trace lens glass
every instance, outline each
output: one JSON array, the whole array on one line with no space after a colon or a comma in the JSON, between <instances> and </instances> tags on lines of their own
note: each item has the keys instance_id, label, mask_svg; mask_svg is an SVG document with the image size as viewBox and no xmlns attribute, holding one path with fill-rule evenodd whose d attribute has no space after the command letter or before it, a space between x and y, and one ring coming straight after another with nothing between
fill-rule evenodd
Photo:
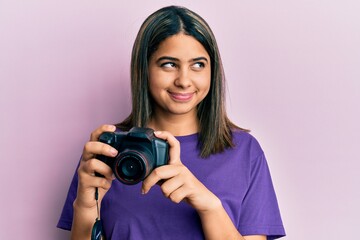
<instances>
[{"instance_id":1,"label":"lens glass","mask_svg":"<svg viewBox=\"0 0 360 240\"><path fill-rule=\"evenodd\" d=\"M129 154L129 155L124 156L119 163L117 167L117 172L121 179L127 182L138 182L142 180L141 178L143 177L145 173L144 164L142 160L138 156Z\"/></svg>"}]
</instances>

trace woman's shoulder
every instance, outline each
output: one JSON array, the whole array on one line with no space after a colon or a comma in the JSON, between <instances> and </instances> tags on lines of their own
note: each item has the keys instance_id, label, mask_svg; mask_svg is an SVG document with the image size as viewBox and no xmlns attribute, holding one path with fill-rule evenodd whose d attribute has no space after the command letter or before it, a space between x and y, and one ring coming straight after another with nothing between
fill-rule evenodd
<instances>
[{"instance_id":1,"label":"woman's shoulder","mask_svg":"<svg viewBox=\"0 0 360 240\"><path fill-rule=\"evenodd\" d=\"M253 134L248 130L238 129L232 129L231 132L233 139L235 139L245 141L256 141L257 143L257 140Z\"/></svg>"},{"instance_id":2,"label":"woman's shoulder","mask_svg":"<svg viewBox=\"0 0 360 240\"><path fill-rule=\"evenodd\" d=\"M245 149L251 152L252 155L259 155L263 153L263 151L259 142L256 137L249 132L250 131L246 131L239 129L233 129L232 132L232 139L234 146L235 149L239 149L239 148L243 150Z\"/></svg>"}]
</instances>

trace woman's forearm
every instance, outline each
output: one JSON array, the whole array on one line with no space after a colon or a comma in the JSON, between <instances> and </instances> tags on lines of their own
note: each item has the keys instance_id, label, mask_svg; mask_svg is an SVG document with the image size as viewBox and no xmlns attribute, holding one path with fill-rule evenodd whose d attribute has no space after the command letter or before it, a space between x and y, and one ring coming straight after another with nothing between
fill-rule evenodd
<instances>
[{"instance_id":1,"label":"woman's forearm","mask_svg":"<svg viewBox=\"0 0 360 240\"><path fill-rule=\"evenodd\" d=\"M223 207L220 199L215 207L209 210L198 212L202 223L202 226L205 237L205 239L210 240L245 240L235 227L227 213Z\"/></svg>"},{"instance_id":2,"label":"woman's forearm","mask_svg":"<svg viewBox=\"0 0 360 240\"><path fill-rule=\"evenodd\" d=\"M96 207L92 208L87 208L85 209L77 205L76 201L75 199L73 206L74 211L72 227L71 232L71 239L74 240L89 240L91 237L91 233L93 225L95 222L97 215L97 211Z\"/></svg>"}]
</instances>

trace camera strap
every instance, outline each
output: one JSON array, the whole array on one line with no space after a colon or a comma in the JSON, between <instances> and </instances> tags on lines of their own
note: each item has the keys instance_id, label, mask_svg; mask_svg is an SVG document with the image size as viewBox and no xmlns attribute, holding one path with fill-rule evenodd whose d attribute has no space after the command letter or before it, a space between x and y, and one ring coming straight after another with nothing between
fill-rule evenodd
<instances>
[{"instance_id":1,"label":"camera strap","mask_svg":"<svg viewBox=\"0 0 360 240\"><path fill-rule=\"evenodd\" d=\"M91 236L91 240L101 240L102 238L102 221L100 219L100 214L98 200L98 189L96 186L95 191L95 196L97 211L97 217L93 226Z\"/></svg>"}]
</instances>

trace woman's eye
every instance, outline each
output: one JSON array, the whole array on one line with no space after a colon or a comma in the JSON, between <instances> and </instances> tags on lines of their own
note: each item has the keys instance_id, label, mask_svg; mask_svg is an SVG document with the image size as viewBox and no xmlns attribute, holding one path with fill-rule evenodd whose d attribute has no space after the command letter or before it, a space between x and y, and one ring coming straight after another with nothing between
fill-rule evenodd
<instances>
[{"instance_id":1,"label":"woman's eye","mask_svg":"<svg viewBox=\"0 0 360 240\"><path fill-rule=\"evenodd\" d=\"M168 68L172 68L176 67L175 63L170 62L166 62L166 63L161 64L161 67Z\"/></svg>"},{"instance_id":2,"label":"woman's eye","mask_svg":"<svg viewBox=\"0 0 360 240\"><path fill-rule=\"evenodd\" d=\"M193 64L193 67L197 69L204 68L205 66L206 65L202 62L197 62Z\"/></svg>"}]
</instances>

